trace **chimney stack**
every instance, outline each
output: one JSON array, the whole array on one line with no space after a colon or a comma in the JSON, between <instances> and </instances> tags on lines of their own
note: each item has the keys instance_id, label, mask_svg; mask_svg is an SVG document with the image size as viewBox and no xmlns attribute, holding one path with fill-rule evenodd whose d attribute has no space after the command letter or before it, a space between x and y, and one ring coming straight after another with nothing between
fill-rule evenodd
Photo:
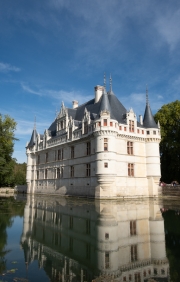
<instances>
[{"instance_id":1,"label":"chimney stack","mask_svg":"<svg viewBox=\"0 0 180 282\"><path fill-rule=\"evenodd\" d=\"M72 100L73 108L74 109L78 107L78 101L74 100L73 102Z\"/></svg>"},{"instance_id":2,"label":"chimney stack","mask_svg":"<svg viewBox=\"0 0 180 282\"><path fill-rule=\"evenodd\" d=\"M95 91L95 103L97 103L100 99L104 90L104 88L105 87L101 86L98 85L94 87Z\"/></svg>"}]
</instances>

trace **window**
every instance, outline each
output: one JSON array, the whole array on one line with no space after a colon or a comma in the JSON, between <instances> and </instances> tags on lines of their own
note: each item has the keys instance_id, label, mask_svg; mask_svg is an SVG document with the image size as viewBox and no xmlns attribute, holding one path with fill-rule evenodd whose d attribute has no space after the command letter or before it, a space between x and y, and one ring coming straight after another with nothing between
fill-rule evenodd
<instances>
[{"instance_id":1,"label":"window","mask_svg":"<svg viewBox=\"0 0 180 282\"><path fill-rule=\"evenodd\" d=\"M141 277L140 273L135 273L135 280L133 281L137 282L141 282Z\"/></svg>"},{"instance_id":2,"label":"window","mask_svg":"<svg viewBox=\"0 0 180 282\"><path fill-rule=\"evenodd\" d=\"M108 163L104 163L104 167L107 168L108 168Z\"/></svg>"},{"instance_id":3,"label":"window","mask_svg":"<svg viewBox=\"0 0 180 282\"><path fill-rule=\"evenodd\" d=\"M122 130L122 126L119 126L119 130Z\"/></svg>"},{"instance_id":4,"label":"window","mask_svg":"<svg viewBox=\"0 0 180 282\"><path fill-rule=\"evenodd\" d=\"M91 142L87 142L86 145L86 154L89 155L91 154Z\"/></svg>"},{"instance_id":5,"label":"window","mask_svg":"<svg viewBox=\"0 0 180 282\"><path fill-rule=\"evenodd\" d=\"M156 131L153 131L153 134L156 135Z\"/></svg>"},{"instance_id":6,"label":"window","mask_svg":"<svg viewBox=\"0 0 180 282\"><path fill-rule=\"evenodd\" d=\"M147 135L151 134L150 133L150 131L147 131Z\"/></svg>"},{"instance_id":7,"label":"window","mask_svg":"<svg viewBox=\"0 0 180 282\"><path fill-rule=\"evenodd\" d=\"M139 133L139 129L137 129L137 133Z\"/></svg>"},{"instance_id":8,"label":"window","mask_svg":"<svg viewBox=\"0 0 180 282\"><path fill-rule=\"evenodd\" d=\"M99 127L101 127L101 122L98 122L97 125Z\"/></svg>"},{"instance_id":9,"label":"window","mask_svg":"<svg viewBox=\"0 0 180 282\"><path fill-rule=\"evenodd\" d=\"M112 127L113 126L113 122L110 122L110 126Z\"/></svg>"},{"instance_id":10,"label":"window","mask_svg":"<svg viewBox=\"0 0 180 282\"><path fill-rule=\"evenodd\" d=\"M71 158L74 158L74 146L72 146L71 149Z\"/></svg>"},{"instance_id":11,"label":"window","mask_svg":"<svg viewBox=\"0 0 180 282\"><path fill-rule=\"evenodd\" d=\"M128 166L128 176L134 176L134 164L129 163Z\"/></svg>"},{"instance_id":12,"label":"window","mask_svg":"<svg viewBox=\"0 0 180 282\"><path fill-rule=\"evenodd\" d=\"M57 177L59 180L60 176L60 168L57 168Z\"/></svg>"},{"instance_id":13,"label":"window","mask_svg":"<svg viewBox=\"0 0 180 282\"><path fill-rule=\"evenodd\" d=\"M59 149L58 152L58 160L63 160L63 149Z\"/></svg>"},{"instance_id":14,"label":"window","mask_svg":"<svg viewBox=\"0 0 180 282\"><path fill-rule=\"evenodd\" d=\"M45 161L47 164L48 160L48 151L45 155Z\"/></svg>"},{"instance_id":15,"label":"window","mask_svg":"<svg viewBox=\"0 0 180 282\"><path fill-rule=\"evenodd\" d=\"M37 164L40 164L40 155L38 155L37 158Z\"/></svg>"},{"instance_id":16,"label":"window","mask_svg":"<svg viewBox=\"0 0 180 282\"><path fill-rule=\"evenodd\" d=\"M144 134L144 130L142 130L142 134Z\"/></svg>"},{"instance_id":17,"label":"window","mask_svg":"<svg viewBox=\"0 0 180 282\"><path fill-rule=\"evenodd\" d=\"M126 281L126 276L124 276L123 279L123 281Z\"/></svg>"},{"instance_id":18,"label":"window","mask_svg":"<svg viewBox=\"0 0 180 282\"><path fill-rule=\"evenodd\" d=\"M132 276L133 275L129 274L129 281L132 281Z\"/></svg>"},{"instance_id":19,"label":"window","mask_svg":"<svg viewBox=\"0 0 180 282\"><path fill-rule=\"evenodd\" d=\"M109 267L109 259L110 261L109 256L109 252L105 252L105 269L108 269Z\"/></svg>"},{"instance_id":20,"label":"window","mask_svg":"<svg viewBox=\"0 0 180 282\"><path fill-rule=\"evenodd\" d=\"M127 144L127 152L129 155L133 155L133 142L128 141Z\"/></svg>"},{"instance_id":21,"label":"window","mask_svg":"<svg viewBox=\"0 0 180 282\"><path fill-rule=\"evenodd\" d=\"M63 125L63 121L61 121L60 125L61 123L61 128L62 130L64 126Z\"/></svg>"},{"instance_id":22,"label":"window","mask_svg":"<svg viewBox=\"0 0 180 282\"><path fill-rule=\"evenodd\" d=\"M73 177L74 177L74 166L71 166L70 169L70 176Z\"/></svg>"},{"instance_id":23,"label":"window","mask_svg":"<svg viewBox=\"0 0 180 282\"><path fill-rule=\"evenodd\" d=\"M57 159L57 151L54 152L55 162Z\"/></svg>"},{"instance_id":24,"label":"window","mask_svg":"<svg viewBox=\"0 0 180 282\"><path fill-rule=\"evenodd\" d=\"M154 271L154 275L157 275L157 269L155 267Z\"/></svg>"},{"instance_id":25,"label":"window","mask_svg":"<svg viewBox=\"0 0 180 282\"><path fill-rule=\"evenodd\" d=\"M69 128L69 139L72 139L72 128L73 127Z\"/></svg>"},{"instance_id":26,"label":"window","mask_svg":"<svg viewBox=\"0 0 180 282\"><path fill-rule=\"evenodd\" d=\"M107 119L104 119L104 126L107 126Z\"/></svg>"},{"instance_id":27,"label":"window","mask_svg":"<svg viewBox=\"0 0 180 282\"><path fill-rule=\"evenodd\" d=\"M104 151L108 151L108 139L106 138L104 138Z\"/></svg>"},{"instance_id":28,"label":"window","mask_svg":"<svg viewBox=\"0 0 180 282\"><path fill-rule=\"evenodd\" d=\"M134 132L134 121L130 120L129 121L129 132Z\"/></svg>"},{"instance_id":29,"label":"window","mask_svg":"<svg viewBox=\"0 0 180 282\"><path fill-rule=\"evenodd\" d=\"M131 245L131 262L137 261L137 245Z\"/></svg>"},{"instance_id":30,"label":"window","mask_svg":"<svg viewBox=\"0 0 180 282\"><path fill-rule=\"evenodd\" d=\"M45 179L47 179L47 169L45 169Z\"/></svg>"},{"instance_id":31,"label":"window","mask_svg":"<svg viewBox=\"0 0 180 282\"><path fill-rule=\"evenodd\" d=\"M108 240L109 238L109 233L105 233L105 239Z\"/></svg>"},{"instance_id":32,"label":"window","mask_svg":"<svg viewBox=\"0 0 180 282\"><path fill-rule=\"evenodd\" d=\"M39 179L39 171L37 170L36 174L37 172L37 179Z\"/></svg>"},{"instance_id":33,"label":"window","mask_svg":"<svg viewBox=\"0 0 180 282\"><path fill-rule=\"evenodd\" d=\"M136 221L130 221L130 234L131 236L136 235Z\"/></svg>"},{"instance_id":34,"label":"window","mask_svg":"<svg viewBox=\"0 0 180 282\"><path fill-rule=\"evenodd\" d=\"M149 268L148 273L150 276L151 274L151 270Z\"/></svg>"},{"instance_id":35,"label":"window","mask_svg":"<svg viewBox=\"0 0 180 282\"><path fill-rule=\"evenodd\" d=\"M124 127L124 131L126 131L126 127Z\"/></svg>"},{"instance_id":36,"label":"window","mask_svg":"<svg viewBox=\"0 0 180 282\"><path fill-rule=\"evenodd\" d=\"M88 121L84 122L84 134L87 134L88 132L88 122L86 122Z\"/></svg>"},{"instance_id":37,"label":"window","mask_svg":"<svg viewBox=\"0 0 180 282\"><path fill-rule=\"evenodd\" d=\"M86 177L90 177L91 171L90 163L86 164Z\"/></svg>"},{"instance_id":38,"label":"window","mask_svg":"<svg viewBox=\"0 0 180 282\"><path fill-rule=\"evenodd\" d=\"M146 276L146 272L145 270L143 274L144 276L145 278Z\"/></svg>"}]
</instances>

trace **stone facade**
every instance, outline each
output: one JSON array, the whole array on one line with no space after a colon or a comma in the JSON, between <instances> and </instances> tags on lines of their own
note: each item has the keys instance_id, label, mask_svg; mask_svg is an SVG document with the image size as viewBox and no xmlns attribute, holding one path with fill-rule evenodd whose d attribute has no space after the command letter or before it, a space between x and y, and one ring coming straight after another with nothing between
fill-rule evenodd
<instances>
[{"instance_id":1,"label":"stone facade","mask_svg":"<svg viewBox=\"0 0 180 282\"><path fill-rule=\"evenodd\" d=\"M39 193L98 198L137 197L145 197L158 196L158 187L160 176L160 167L159 144L161 139L160 134L160 126L155 123L149 104L146 92L146 99L147 97L144 119L140 116L139 122L136 115L132 109L127 111L112 91L112 85L108 94L104 86L95 86L95 98L82 105L78 106L78 101L73 101L73 109L68 108L62 103L61 109L56 118L49 128L41 135L37 133L36 128L34 128L31 139L26 148L27 158L27 188L28 193Z\"/></svg>"}]
</instances>

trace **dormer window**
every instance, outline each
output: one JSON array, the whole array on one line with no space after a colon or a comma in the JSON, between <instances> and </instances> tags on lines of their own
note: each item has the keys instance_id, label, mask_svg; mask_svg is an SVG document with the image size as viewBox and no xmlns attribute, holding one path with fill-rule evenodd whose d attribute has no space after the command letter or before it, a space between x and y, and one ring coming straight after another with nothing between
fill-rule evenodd
<instances>
[{"instance_id":1,"label":"dormer window","mask_svg":"<svg viewBox=\"0 0 180 282\"><path fill-rule=\"evenodd\" d=\"M84 134L87 134L88 132L88 122L86 122L88 121L84 122Z\"/></svg>"},{"instance_id":2,"label":"dormer window","mask_svg":"<svg viewBox=\"0 0 180 282\"><path fill-rule=\"evenodd\" d=\"M104 126L107 126L107 119L104 119Z\"/></svg>"},{"instance_id":3,"label":"dormer window","mask_svg":"<svg viewBox=\"0 0 180 282\"><path fill-rule=\"evenodd\" d=\"M134 121L130 120L129 121L129 132L134 132Z\"/></svg>"}]
</instances>

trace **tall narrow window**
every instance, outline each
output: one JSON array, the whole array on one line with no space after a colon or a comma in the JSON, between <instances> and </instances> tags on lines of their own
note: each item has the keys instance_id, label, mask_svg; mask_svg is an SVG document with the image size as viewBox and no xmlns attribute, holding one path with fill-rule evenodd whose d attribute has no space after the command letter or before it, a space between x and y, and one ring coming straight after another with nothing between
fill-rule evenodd
<instances>
[{"instance_id":1,"label":"tall narrow window","mask_svg":"<svg viewBox=\"0 0 180 282\"><path fill-rule=\"evenodd\" d=\"M60 176L60 168L57 168L57 177L59 180Z\"/></svg>"},{"instance_id":2,"label":"tall narrow window","mask_svg":"<svg viewBox=\"0 0 180 282\"><path fill-rule=\"evenodd\" d=\"M62 159L61 158L61 149L59 149L58 152L58 160Z\"/></svg>"},{"instance_id":3,"label":"tall narrow window","mask_svg":"<svg viewBox=\"0 0 180 282\"><path fill-rule=\"evenodd\" d=\"M71 166L70 169L70 176L73 177L74 177L74 166Z\"/></svg>"},{"instance_id":4,"label":"tall narrow window","mask_svg":"<svg viewBox=\"0 0 180 282\"><path fill-rule=\"evenodd\" d=\"M131 245L131 262L137 261L137 245Z\"/></svg>"},{"instance_id":5,"label":"tall narrow window","mask_svg":"<svg viewBox=\"0 0 180 282\"><path fill-rule=\"evenodd\" d=\"M63 129L63 121L61 121L60 125L61 123L61 129Z\"/></svg>"},{"instance_id":6,"label":"tall narrow window","mask_svg":"<svg viewBox=\"0 0 180 282\"><path fill-rule=\"evenodd\" d=\"M72 146L71 149L71 158L74 158L74 146Z\"/></svg>"},{"instance_id":7,"label":"tall narrow window","mask_svg":"<svg viewBox=\"0 0 180 282\"><path fill-rule=\"evenodd\" d=\"M39 171L37 169L37 179L39 179Z\"/></svg>"},{"instance_id":8,"label":"tall narrow window","mask_svg":"<svg viewBox=\"0 0 180 282\"><path fill-rule=\"evenodd\" d=\"M91 167L89 162L87 165L86 163L86 177L90 177L91 173Z\"/></svg>"},{"instance_id":9,"label":"tall narrow window","mask_svg":"<svg viewBox=\"0 0 180 282\"><path fill-rule=\"evenodd\" d=\"M87 142L86 145L86 154L89 155L91 154L91 142Z\"/></svg>"},{"instance_id":10,"label":"tall narrow window","mask_svg":"<svg viewBox=\"0 0 180 282\"><path fill-rule=\"evenodd\" d=\"M48 151L45 155L45 161L47 164L48 160Z\"/></svg>"},{"instance_id":11,"label":"tall narrow window","mask_svg":"<svg viewBox=\"0 0 180 282\"><path fill-rule=\"evenodd\" d=\"M61 158L63 161L64 157L64 151L65 150L61 149Z\"/></svg>"},{"instance_id":12,"label":"tall narrow window","mask_svg":"<svg viewBox=\"0 0 180 282\"><path fill-rule=\"evenodd\" d=\"M88 121L84 122L84 134L87 134L88 132L88 122L86 122Z\"/></svg>"},{"instance_id":13,"label":"tall narrow window","mask_svg":"<svg viewBox=\"0 0 180 282\"><path fill-rule=\"evenodd\" d=\"M55 162L57 159L57 151L55 149L54 154Z\"/></svg>"},{"instance_id":14,"label":"tall narrow window","mask_svg":"<svg viewBox=\"0 0 180 282\"><path fill-rule=\"evenodd\" d=\"M72 139L72 128L73 127L69 128L69 139Z\"/></svg>"},{"instance_id":15,"label":"tall narrow window","mask_svg":"<svg viewBox=\"0 0 180 282\"><path fill-rule=\"evenodd\" d=\"M111 266L109 264L110 260L109 256L109 252L105 252L105 269L107 269Z\"/></svg>"},{"instance_id":16,"label":"tall narrow window","mask_svg":"<svg viewBox=\"0 0 180 282\"><path fill-rule=\"evenodd\" d=\"M47 179L48 171L49 170L45 169L45 179Z\"/></svg>"},{"instance_id":17,"label":"tall narrow window","mask_svg":"<svg viewBox=\"0 0 180 282\"><path fill-rule=\"evenodd\" d=\"M137 282L141 282L141 274L139 273L135 273L134 278L136 279L133 281Z\"/></svg>"},{"instance_id":18,"label":"tall narrow window","mask_svg":"<svg viewBox=\"0 0 180 282\"><path fill-rule=\"evenodd\" d=\"M136 235L136 221L134 220L135 221L130 221L130 234L131 236Z\"/></svg>"},{"instance_id":19,"label":"tall narrow window","mask_svg":"<svg viewBox=\"0 0 180 282\"><path fill-rule=\"evenodd\" d=\"M129 132L134 132L134 121L130 120L129 121Z\"/></svg>"},{"instance_id":20,"label":"tall narrow window","mask_svg":"<svg viewBox=\"0 0 180 282\"><path fill-rule=\"evenodd\" d=\"M130 163L128 165L128 176L134 176L134 164Z\"/></svg>"},{"instance_id":21,"label":"tall narrow window","mask_svg":"<svg viewBox=\"0 0 180 282\"><path fill-rule=\"evenodd\" d=\"M104 151L108 151L108 139L106 138L104 138Z\"/></svg>"},{"instance_id":22,"label":"tall narrow window","mask_svg":"<svg viewBox=\"0 0 180 282\"><path fill-rule=\"evenodd\" d=\"M38 155L37 158L37 164L40 164L40 155Z\"/></svg>"},{"instance_id":23,"label":"tall narrow window","mask_svg":"<svg viewBox=\"0 0 180 282\"><path fill-rule=\"evenodd\" d=\"M127 144L127 152L129 155L133 155L133 142L128 141Z\"/></svg>"},{"instance_id":24,"label":"tall narrow window","mask_svg":"<svg viewBox=\"0 0 180 282\"><path fill-rule=\"evenodd\" d=\"M104 126L107 126L107 119L104 119Z\"/></svg>"}]
</instances>

